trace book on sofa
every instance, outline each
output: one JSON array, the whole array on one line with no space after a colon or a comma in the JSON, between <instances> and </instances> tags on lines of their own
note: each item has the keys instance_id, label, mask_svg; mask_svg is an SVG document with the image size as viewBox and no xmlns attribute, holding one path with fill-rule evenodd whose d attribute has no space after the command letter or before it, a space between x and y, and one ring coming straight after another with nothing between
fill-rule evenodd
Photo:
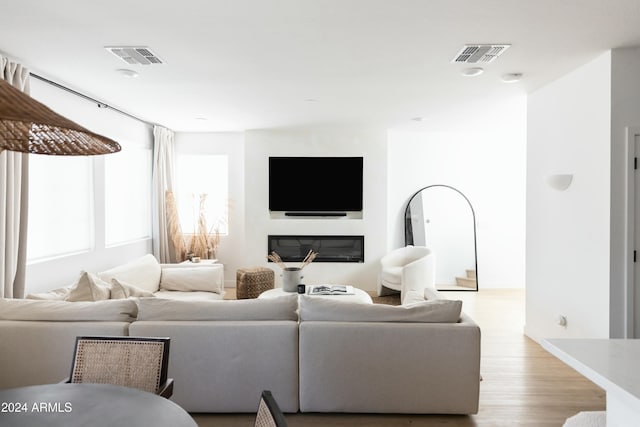
<instances>
[{"instance_id":1,"label":"book on sofa","mask_svg":"<svg viewBox=\"0 0 640 427\"><path fill-rule=\"evenodd\" d=\"M311 295L355 295L355 293L352 286L348 285L311 285L308 294Z\"/></svg>"}]
</instances>

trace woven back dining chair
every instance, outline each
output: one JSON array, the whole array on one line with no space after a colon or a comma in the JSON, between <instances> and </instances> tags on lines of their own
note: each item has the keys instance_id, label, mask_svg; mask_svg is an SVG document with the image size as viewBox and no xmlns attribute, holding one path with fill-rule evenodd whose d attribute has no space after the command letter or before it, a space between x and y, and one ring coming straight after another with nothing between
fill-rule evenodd
<instances>
[{"instance_id":1,"label":"woven back dining chair","mask_svg":"<svg viewBox=\"0 0 640 427\"><path fill-rule=\"evenodd\" d=\"M283 414L271 392L271 391L266 390L262 392L254 426L255 427L287 427L287 424Z\"/></svg>"},{"instance_id":2,"label":"woven back dining chair","mask_svg":"<svg viewBox=\"0 0 640 427\"><path fill-rule=\"evenodd\" d=\"M140 337L78 336L76 342L70 378L64 382L75 383L97 383L119 385L138 389L157 394L167 398L171 397L173 390L173 379L167 378L170 338Z\"/></svg>"}]
</instances>

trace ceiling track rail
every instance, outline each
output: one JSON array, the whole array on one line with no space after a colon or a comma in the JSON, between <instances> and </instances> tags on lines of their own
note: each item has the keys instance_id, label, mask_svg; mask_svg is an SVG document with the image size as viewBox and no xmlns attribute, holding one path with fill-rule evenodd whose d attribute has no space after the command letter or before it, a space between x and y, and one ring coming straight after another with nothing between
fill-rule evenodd
<instances>
[{"instance_id":1,"label":"ceiling track rail","mask_svg":"<svg viewBox=\"0 0 640 427\"><path fill-rule=\"evenodd\" d=\"M136 120L152 126L157 124L149 122L131 114L109 105L103 102L70 88L51 80L34 73L30 73L30 76L36 79L46 83L84 99L95 104L100 108L109 109Z\"/></svg>"}]
</instances>

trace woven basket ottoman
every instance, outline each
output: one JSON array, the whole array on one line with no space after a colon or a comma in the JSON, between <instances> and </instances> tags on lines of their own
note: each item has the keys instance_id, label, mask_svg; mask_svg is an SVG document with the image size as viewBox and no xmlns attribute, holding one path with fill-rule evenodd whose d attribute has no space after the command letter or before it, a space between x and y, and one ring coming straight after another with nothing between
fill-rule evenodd
<instances>
[{"instance_id":1,"label":"woven basket ottoman","mask_svg":"<svg viewBox=\"0 0 640 427\"><path fill-rule=\"evenodd\" d=\"M265 267L254 267L252 268L246 268L238 269L236 273L236 298L241 299L256 298L264 291L274 288L274 271Z\"/></svg>"}]
</instances>

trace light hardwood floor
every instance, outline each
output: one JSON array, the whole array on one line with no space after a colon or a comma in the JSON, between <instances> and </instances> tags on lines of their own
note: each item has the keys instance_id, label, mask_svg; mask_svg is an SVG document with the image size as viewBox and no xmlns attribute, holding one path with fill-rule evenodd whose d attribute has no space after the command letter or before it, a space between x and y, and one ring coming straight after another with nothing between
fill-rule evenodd
<instances>
[{"instance_id":1,"label":"light hardwood floor","mask_svg":"<svg viewBox=\"0 0 640 427\"><path fill-rule=\"evenodd\" d=\"M479 413L471 416L339 414L285 414L289 427L308 426L312 427L329 426L429 426L492 427L560 427L566 418L582 410L605 410L605 392L544 350L536 343L523 335L524 319L524 290L512 289L483 289L478 292L444 292L449 298L463 300L463 309L481 326L482 338L480 406ZM252 426L254 418L252 414L192 414L200 427L224 426L229 427Z\"/></svg>"}]
</instances>

